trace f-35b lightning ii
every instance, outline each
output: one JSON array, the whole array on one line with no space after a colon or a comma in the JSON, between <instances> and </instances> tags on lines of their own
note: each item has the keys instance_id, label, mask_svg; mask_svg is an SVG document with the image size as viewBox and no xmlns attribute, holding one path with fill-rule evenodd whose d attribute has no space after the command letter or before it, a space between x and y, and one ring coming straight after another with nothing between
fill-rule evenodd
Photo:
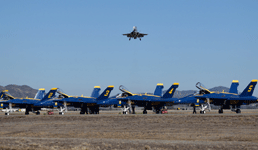
<instances>
[{"instance_id":1,"label":"f-35b lightning ii","mask_svg":"<svg viewBox=\"0 0 258 150\"><path fill-rule=\"evenodd\" d=\"M132 38L136 39L139 38L141 42L141 38L145 36L145 35L149 35L147 34L140 33L137 31L137 27L135 26L133 26L133 31L132 32L127 34L122 34L125 36L129 37L129 42L131 39Z\"/></svg>"}]
</instances>

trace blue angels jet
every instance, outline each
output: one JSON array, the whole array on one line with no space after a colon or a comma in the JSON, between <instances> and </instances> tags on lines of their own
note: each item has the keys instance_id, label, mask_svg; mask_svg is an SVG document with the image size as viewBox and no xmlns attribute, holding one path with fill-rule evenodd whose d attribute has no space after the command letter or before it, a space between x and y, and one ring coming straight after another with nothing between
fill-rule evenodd
<instances>
[{"instance_id":1,"label":"blue angels jet","mask_svg":"<svg viewBox=\"0 0 258 150\"><path fill-rule=\"evenodd\" d=\"M135 113L135 109L134 111L135 106L144 107L143 114L147 114L147 110L152 110L152 108L155 109L155 110L157 114L161 113L161 111L162 107L166 106L170 106L173 105L174 101L178 99L174 98L172 98L176 89L179 85L179 83L174 83L166 92L163 96L161 96L162 92L161 92L163 88L163 84L158 84L154 93L154 95L148 94L134 94L128 91L124 86L120 86L119 89L123 92L120 97L116 98L120 101L127 102L128 105L133 114ZM123 112L124 115L127 112Z\"/></svg>"},{"instance_id":2,"label":"blue angels jet","mask_svg":"<svg viewBox=\"0 0 258 150\"><path fill-rule=\"evenodd\" d=\"M90 97L81 96L75 97L67 97L59 99L53 99L53 101L61 103L63 103L64 107L67 108L67 106L73 106L76 108L81 108L81 110L80 114L89 114L87 113L94 114L99 114L99 107L98 102L101 101L108 99L109 96L114 87L113 85L110 85L103 91L101 95L96 94L97 92ZM59 114L62 115L64 114L64 110L65 111L68 109L64 109L60 110ZM100 91L100 88L101 87L97 86L99 89Z\"/></svg>"},{"instance_id":3,"label":"blue angels jet","mask_svg":"<svg viewBox=\"0 0 258 150\"><path fill-rule=\"evenodd\" d=\"M33 112L37 111L36 114L38 115L40 114L39 110L43 107L35 107L34 105L40 102L49 100L50 99L54 97L57 90L57 88L52 88L43 98L42 93L45 92L45 89L39 89L40 93L36 94L35 98L40 98L42 99L25 98L11 98L10 100L4 101L1 102L1 106L3 104L9 104L9 107L10 111L6 111L5 115L9 115L9 114L11 111L12 107L22 108L26 108L25 115L29 115L30 110L31 111Z\"/></svg>"},{"instance_id":4,"label":"blue angels jet","mask_svg":"<svg viewBox=\"0 0 258 150\"><path fill-rule=\"evenodd\" d=\"M4 103L2 103L8 100L15 99L19 99L17 98L12 96L8 91L9 90L3 90L0 94L0 109L9 108L10 110L11 106L11 105ZM36 94L34 98L35 99L41 99L43 98L45 94L45 90L44 88L40 88ZM14 108L13 110L15 110Z\"/></svg>"},{"instance_id":5,"label":"blue angels jet","mask_svg":"<svg viewBox=\"0 0 258 150\"><path fill-rule=\"evenodd\" d=\"M59 114L63 115L65 111L66 112L67 112L67 103L61 100L68 98L70 99L77 98L79 97L77 96L70 96L66 94L59 89L58 88L57 93L60 95L53 97L53 98L46 101L42 101L33 105L36 107L53 108L53 104L54 104L54 108L60 108L59 110ZM95 86L92 92L91 97L97 98L98 97L99 97L100 86ZM68 105L71 105L72 107L72 104L68 103ZM83 95L80 97L84 97Z\"/></svg>"},{"instance_id":6,"label":"blue angels jet","mask_svg":"<svg viewBox=\"0 0 258 150\"><path fill-rule=\"evenodd\" d=\"M196 86L199 90L199 92L195 94L191 94L185 97L181 98L174 102L174 104L188 104L193 107L193 114L196 113L196 107L197 107L201 106L200 111L201 114L203 114L205 113L205 109L208 108L210 110L211 110L210 106L210 102L209 99L205 100L203 99L199 99L195 97L198 96L205 94L213 93L217 93L219 92L215 92L207 90L206 90L205 86L199 82L196 85ZM239 84L238 80L233 80L229 90L229 93L237 94L238 92L237 88ZM224 91L220 93L225 93Z\"/></svg>"},{"instance_id":7,"label":"blue angels jet","mask_svg":"<svg viewBox=\"0 0 258 150\"><path fill-rule=\"evenodd\" d=\"M229 92L217 92L209 91L204 85L199 82L195 86L200 90L198 94L192 95L182 98L178 99L175 103L176 104L190 104L194 108L192 113L196 113L195 107L201 106L200 113L203 114L205 113L205 109L209 109L210 111L210 104L215 104L213 105L221 106L221 108L218 113L223 113L223 109L229 109L231 105L233 111L236 111L236 113L240 113L240 105L245 105L250 103L254 103L258 100L257 99L256 97L251 96L257 81L258 80L252 80L250 84L247 87L242 93L243 94L238 95L238 91L237 88L239 84L238 80L233 80L231 86L229 90ZM252 90L251 89L249 93L247 89L248 88L249 89L251 86ZM247 94L248 92L248 96L243 96ZM237 109L234 108L237 106Z\"/></svg>"},{"instance_id":8,"label":"blue angels jet","mask_svg":"<svg viewBox=\"0 0 258 150\"><path fill-rule=\"evenodd\" d=\"M235 93L219 92L221 93L211 92L206 88L202 86L199 86L199 87L203 92L205 94L195 96L195 98L202 100L206 100L213 104L217 106L220 106L219 113L223 113L223 109L230 109L231 107L231 110L236 112L237 113L241 113L240 107L242 106L240 105L247 105L251 103L256 103L258 102L258 98L254 96L252 96L254 90L257 83L257 79L253 79L249 84L244 90L241 94Z\"/></svg>"},{"instance_id":9,"label":"blue angels jet","mask_svg":"<svg viewBox=\"0 0 258 150\"><path fill-rule=\"evenodd\" d=\"M149 35L148 34L140 33L137 31L137 27L135 26L133 26L133 31L131 33L123 34L125 36L129 37L129 42L131 39L132 38L136 39L139 38L141 42L141 38L145 36L145 35Z\"/></svg>"},{"instance_id":10,"label":"blue angels jet","mask_svg":"<svg viewBox=\"0 0 258 150\"><path fill-rule=\"evenodd\" d=\"M114 106L115 108L117 107L121 108L122 107L127 106L127 102L126 101L122 101L117 98L121 98L120 97L128 96L127 94L123 93L124 94L119 94L117 95L113 98L109 98L105 100L97 102L99 103L97 104L101 107L105 107ZM164 87L162 83L158 83L154 92L154 95L161 96L162 94L162 90ZM128 112L126 111L130 108L128 107L123 109L123 113ZM134 110L134 105L132 106L133 108L133 112ZM122 87L123 87L124 90L125 88L126 87L121 86Z\"/></svg>"}]
</instances>

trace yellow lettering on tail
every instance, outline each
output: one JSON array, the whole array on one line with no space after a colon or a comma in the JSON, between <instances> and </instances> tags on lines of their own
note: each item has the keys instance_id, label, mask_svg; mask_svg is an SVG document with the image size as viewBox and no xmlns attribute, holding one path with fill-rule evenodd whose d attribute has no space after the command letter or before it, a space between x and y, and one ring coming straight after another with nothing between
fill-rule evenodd
<instances>
[{"instance_id":1,"label":"yellow lettering on tail","mask_svg":"<svg viewBox=\"0 0 258 150\"><path fill-rule=\"evenodd\" d=\"M173 87L169 92L169 94L172 94L173 91Z\"/></svg>"},{"instance_id":2,"label":"yellow lettering on tail","mask_svg":"<svg viewBox=\"0 0 258 150\"><path fill-rule=\"evenodd\" d=\"M249 88L248 92L251 92L253 87L253 85L250 85Z\"/></svg>"},{"instance_id":3,"label":"yellow lettering on tail","mask_svg":"<svg viewBox=\"0 0 258 150\"><path fill-rule=\"evenodd\" d=\"M52 98L51 97L53 94L54 93L49 93L49 94L48 98Z\"/></svg>"},{"instance_id":4,"label":"yellow lettering on tail","mask_svg":"<svg viewBox=\"0 0 258 150\"><path fill-rule=\"evenodd\" d=\"M110 91L108 90L107 90L105 95L103 96L108 96L108 95Z\"/></svg>"}]
</instances>

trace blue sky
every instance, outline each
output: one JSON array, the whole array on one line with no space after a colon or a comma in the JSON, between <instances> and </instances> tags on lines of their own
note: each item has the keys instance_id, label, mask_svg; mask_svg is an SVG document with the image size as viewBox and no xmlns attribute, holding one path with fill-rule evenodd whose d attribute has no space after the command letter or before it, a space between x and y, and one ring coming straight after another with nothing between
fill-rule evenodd
<instances>
[{"instance_id":1,"label":"blue sky","mask_svg":"<svg viewBox=\"0 0 258 150\"><path fill-rule=\"evenodd\" d=\"M0 0L0 48L1 56L0 60L2 67L0 85L4 86L9 84L28 85L34 88L44 88L48 90L53 87L58 87L70 95L90 95L94 86L99 85L103 90L109 85L114 85L115 88L111 95L119 93L118 86L122 84L133 92L153 92L157 83L164 83L164 89L168 88L175 82L180 83L178 90L195 90L195 84L200 81L207 87L224 86L229 87L232 80L240 80L239 91L243 91L252 79L258 79L257 59L258 51L258 1L254 0L242 1L235 0L219 1L185 1L119 1L63 1L14 1ZM137 26L138 31L149 34L141 40L130 40L121 34L132 32L132 26ZM258 88L253 95L258 96Z\"/></svg>"}]
</instances>

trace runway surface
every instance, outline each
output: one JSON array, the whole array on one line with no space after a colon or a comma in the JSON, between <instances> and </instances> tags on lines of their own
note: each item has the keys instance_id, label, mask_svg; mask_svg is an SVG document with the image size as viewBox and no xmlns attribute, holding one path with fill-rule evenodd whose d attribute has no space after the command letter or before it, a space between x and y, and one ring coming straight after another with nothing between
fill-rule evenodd
<instances>
[{"instance_id":1,"label":"runway surface","mask_svg":"<svg viewBox=\"0 0 258 150\"><path fill-rule=\"evenodd\" d=\"M58 112L54 112L54 115L46 115L46 112L42 112L39 116L32 114L26 117L23 112L13 113L6 117L2 111L0 114L0 149L258 149L258 110L253 110L242 110L242 114L237 114L226 110L224 114L218 114L217 110L213 110L204 114L192 114L192 110L175 110L169 111L169 114L153 114L150 110L147 115L143 114L139 111L134 115L127 115L119 114L121 111L101 111L99 115L79 115L79 112L69 112L62 116L58 115Z\"/></svg>"}]
</instances>

